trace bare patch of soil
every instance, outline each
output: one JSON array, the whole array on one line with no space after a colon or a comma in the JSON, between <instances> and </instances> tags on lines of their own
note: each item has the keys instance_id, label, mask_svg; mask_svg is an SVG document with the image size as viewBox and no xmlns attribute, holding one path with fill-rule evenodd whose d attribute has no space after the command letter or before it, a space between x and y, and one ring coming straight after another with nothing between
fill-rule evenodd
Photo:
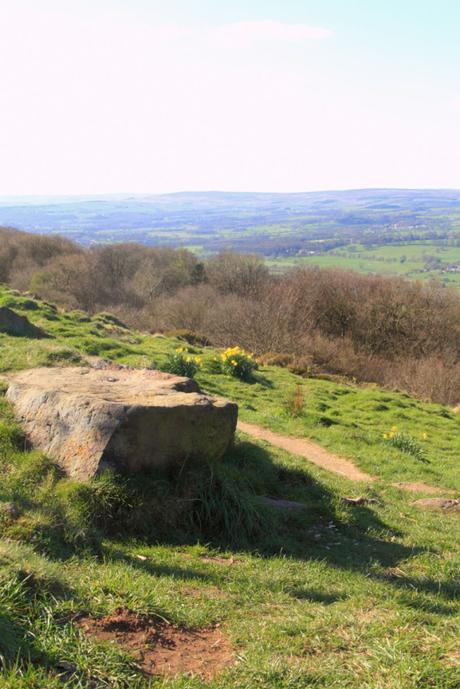
<instances>
[{"instance_id":1,"label":"bare patch of soil","mask_svg":"<svg viewBox=\"0 0 460 689\"><path fill-rule=\"evenodd\" d=\"M432 498L426 498L422 499L416 500L413 504L420 507L430 509L434 509L452 513L460 513L460 499Z\"/></svg>"},{"instance_id":2,"label":"bare patch of soil","mask_svg":"<svg viewBox=\"0 0 460 689\"><path fill-rule=\"evenodd\" d=\"M200 556L201 562L212 564L220 564L229 566L234 564L238 561L233 557L228 558L216 556Z\"/></svg>"},{"instance_id":3,"label":"bare patch of soil","mask_svg":"<svg viewBox=\"0 0 460 689\"><path fill-rule=\"evenodd\" d=\"M460 667L460 650L452 650L452 651L444 655L444 660L447 661L447 665L451 667Z\"/></svg>"},{"instance_id":4,"label":"bare patch of soil","mask_svg":"<svg viewBox=\"0 0 460 689\"><path fill-rule=\"evenodd\" d=\"M417 493L445 494L450 494L454 492L452 490L431 486L423 482L397 482L392 485L396 487L410 492Z\"/></svg>"},{"instance_id":5,"label":"bare patch of soil","mask_svg":"<svg viewBox=\"0 0 460 689\"><path fill-rule=\"evenodd\" d=\"M219 564L229 566L240 563L241 561L233 556L227 557L216 555L207 555L203 554L197 556L199 561L204 563L211 564ZM195 556L189 553L182 553L183 557L193 560Z\"/></svg>"},{"instance_id":6,"label":"bare patch of soil","mask_svg":"<svg viewBox=\"0 0 460 689\"><path fill-rule=\"evenodd\" d=\"M394 613L388 609L384 609L376 607L370 608L364 608L353 611L353 617L354 621L363 625L368 625L385 620L387 622L394 617Z\"/></svg>"},{"instance_id":7,"label":"bare patch of soil","mask_svg":"<svg viewBox=\"0 0 460 689\"><path fill-rule=\"evenodd\" d=\"M198 676L205 680L211 679L215 675L233 662L232 646L218 626L197 630L178 627L156 617L137 614L126 607L115 609L113 614L100 618L85 617L79 620L79 626L84 632L98 640L117 643L127 652L131 654L145 673L152 676L157 675L173 677L179 674L186 674Z\"/></svg>"},{"instance_id":8,"label":"bare patch of soil","mask_svg":"<svg viewBox=\"0 0 460 689\"><path fill-rule=\"evenodd\" d=\"M295 454L304 458L322 468L355 481L364 481L371 482L375 478L361 470L350 460L341 457L330 452L311 440L278 434L259 426L239 421L237 426L240 431L257 439L263 440L292 454Z\"/></svg>"}]
</instances>

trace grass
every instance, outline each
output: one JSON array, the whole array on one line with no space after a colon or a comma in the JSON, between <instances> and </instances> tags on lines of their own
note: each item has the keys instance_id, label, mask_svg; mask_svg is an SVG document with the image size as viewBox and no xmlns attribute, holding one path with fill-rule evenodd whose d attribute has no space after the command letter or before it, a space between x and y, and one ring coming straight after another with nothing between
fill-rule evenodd
<instances>
[{"instance_id":1,"label":"grass","mask_svg":"<svg viewBox=\"0 0 460 689\"><path fill-rule=\"evenodd\" d=\"M357 244L309 256L268 259L267 263L274 270L280 270L307 265L316 265L326 268L335 267L365 273L375 273L405 276L415 279L436 279L444 284L460 288L460 273L446 272L447 265L460 263L460 247L452 246L447 242L416 242L406 243L402 242L397 244L387 244L368 247ZM440 259L439 269L433 266L427 271L426 264L428 255Z\"/></svg>"},{"instance_id":2,"label":"grass","mask_svg":"<svg viewBox=\"0 0 460 689\"><path fill-rule=\"evenodd\" d=\"M206 465L181 474L153 472L137 480L106 475L84 486L70 481L39 452L28 450L8 403L0 397L0 667L1 689L56 689L64 685L84 689L98 687L146 689L148 681L122 649L85 638L75 625L79 614L105 615L123 604L139 612L158 615L176 624L199 627L218 622L235 647L235 665L206 685L199 678L153 679L150 686L165 689L197 689L205 686L222 689L307 689L457 689L460 679L458 663L458 520L454 515L424 511L413 505L414 496L391 485L399 480L423 480L435 486L459 489L460 417L445 407L423 403L403 394L315 379L305 380L281 368L261 367L250 384L206 370L216 352L210 348L192 347L206 364L196 377L203 388L239 402L241 418L293 436L307 436L351 459L378 478L371 486L353 484L286 453L240 435L235 446L213 472ZM6 372L36 365L84 363L85 355L99 355L135 366L163 365L179 341L130 332L104 314L88 320L84 313L61 313L37 301L34 307L4 289L0 301L11 305L54 336L50 340L34 341L0 335L0 368ZM384 441L383 434L394 425L412 437L423 450L427 463ZM308 509L283 514L259 504L258 494L303 502ZM304 393L305 407L293 416L286 409L286 401L300 386ZM351 505L342 498L362 496L373 499L369 504Z\"/></svg>"}]
</instances>

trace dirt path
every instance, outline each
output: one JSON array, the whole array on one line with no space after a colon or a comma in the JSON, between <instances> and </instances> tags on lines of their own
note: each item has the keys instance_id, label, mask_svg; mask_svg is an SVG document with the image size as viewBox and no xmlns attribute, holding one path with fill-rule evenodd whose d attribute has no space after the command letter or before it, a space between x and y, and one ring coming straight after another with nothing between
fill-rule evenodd
<instances>
[{"instance_id":1,"label":"dirt path","mask_svg":"<svg viewBox=\"0 0 460 689\"><path fill-rule=\"evenodd\" d=\"M281 435L259 426L239 421L238 424L238 430L256 439L263 440L290 453L304 457L304 458L322 468L355 481L365 481L370 482L376 479L374 477L362 471L354 465L351 461L331 453L314 442L309 440Z\"/></svg>"},{"instance_id":2,"label":"dirt path","mask_svg":"<svg viewBox=\"0 0 460 689\"><path fill-rule=\"evenodd\" d=\"M392 484L393 486L403 490L415 493L447 494L454 494L455 491L448 489L431 486L423 482L398 482Z\"/></svg>"}]
</instances>

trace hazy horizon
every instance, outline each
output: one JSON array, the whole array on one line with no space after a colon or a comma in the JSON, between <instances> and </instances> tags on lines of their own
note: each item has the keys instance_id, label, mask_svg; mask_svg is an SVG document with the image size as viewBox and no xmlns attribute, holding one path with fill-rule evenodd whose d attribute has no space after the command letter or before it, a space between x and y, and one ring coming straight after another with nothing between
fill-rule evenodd
<instances>
[{"instance_id":1,"label":"hazy horizon","mask_svg":"<svg viewBox=\"0 0 460 689\"><path fill-rule=\"evenodd\" d=\"M43 199L84 198L133 197L158 196L211 194L244 195L293 195L334 193L379 192L450 192L460 193L460 185L458 188L452 187L371 187L316 189L301 191L282 191L250 190L244 191L216 189L183 189L161 192L151 191L139 192L127 191L99 193L95 192L87 194L77 192L56 194L52 193L42 194L28 194L0 195L0 202L11 199Z\"/></svg>"}]
</instances>

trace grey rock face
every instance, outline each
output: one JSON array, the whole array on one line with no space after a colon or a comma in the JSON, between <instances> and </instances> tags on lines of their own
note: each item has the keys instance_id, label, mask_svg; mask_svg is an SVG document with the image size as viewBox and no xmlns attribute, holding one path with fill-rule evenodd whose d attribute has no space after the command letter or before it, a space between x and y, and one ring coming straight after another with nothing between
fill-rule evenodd
<instances>
[{"instance_id":1,"label":"grey rock face","mask_svg":"<svg viewBox=\"0 0 460 689\"><path fill-rule=\"evenodd\" d=\"M10 377L7 398L13 404L31 443L44 451L65 470L68 475L79 480L87 480L108 466L124 472L133 473L152 466L180 463L186 459L213 461L220 459L233 439L237 420L237 404L201 394L195 381L156 371L119 370L72 368L39 368L25 371Z\"/></svg>"}]
</instances>

